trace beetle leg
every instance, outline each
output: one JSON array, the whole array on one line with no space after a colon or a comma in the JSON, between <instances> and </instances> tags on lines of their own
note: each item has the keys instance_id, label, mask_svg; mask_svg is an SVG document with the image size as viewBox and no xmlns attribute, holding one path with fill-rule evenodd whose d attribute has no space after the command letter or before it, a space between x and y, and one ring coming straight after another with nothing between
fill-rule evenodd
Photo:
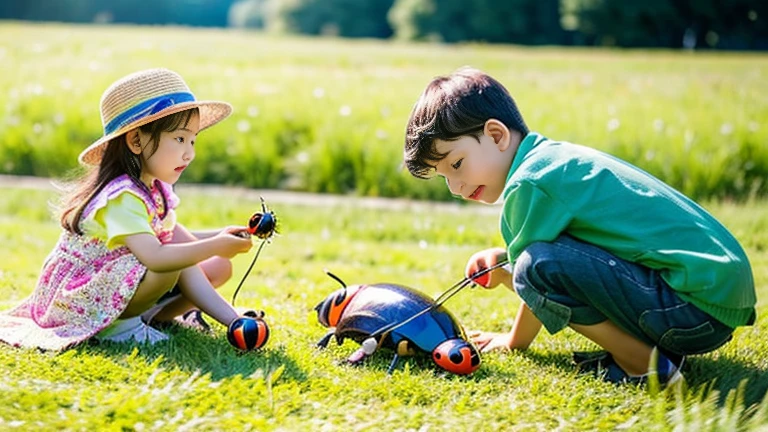
<instances>
[{"instance_id":1,"label":"beetle leg","mask_svg":"<svg viewBox=\"0 0 768 432\"><path fill-rule=\"evenodd\" d=\"M324 336L316 343L316 346L320 348L326 348L330 340L333 336L335 332L335 330L331 330L333 331L330 331Z\"/></svg>"},{"instance_id":2,"label":"beetle leg","mask_svg":"<svg viewBox=\"0 0 768 432\"><path fill-rule=\"evenodd\" d=\"M393 358L391 362L389 368L388 366L387 374L391 374L397 365L398 361L399 363L400 356L396 353Z\"/></svg>"},{"instance_id":3,"label":"beetle leg","mask_svg":"<svg viewBox=\"0 0 768 432\"><path fill-rule=\"evenodd\" d=\"M347 358L347 362L350 364L356 365L360 363L366 358L368 357L368 354L366 354L364 349L360 348Z\"/></svg>"},{"instance_id":4,"label":"beetle leg","mask_svg":"<svg viewBox=\"0 0 768 432\"><path fill-rule=\"evenodd\" d=\"M397 345L397 349L396 351L398 355L403 356L412 356L415 354L415 350L411 347L410 342L406 339L402 339Z\"/></svg>"}]
</instances>

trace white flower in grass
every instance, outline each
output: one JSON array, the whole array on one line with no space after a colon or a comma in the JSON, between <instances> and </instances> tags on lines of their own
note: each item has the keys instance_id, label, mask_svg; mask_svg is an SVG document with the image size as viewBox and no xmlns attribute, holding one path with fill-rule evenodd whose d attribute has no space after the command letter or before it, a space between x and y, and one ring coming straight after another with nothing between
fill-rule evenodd
<instances>
[{"instance_id":1,"label":"white flower in grass","mask_svg":"<svg viewBox=\"0 0 768 432\"><path fill-rule=\"evenodd\" d=\"M759 129L759 125L758 123L754 121L750 121L748 124L748 128L750 132L755 132Z\"/></svg>"},{"instance_id":2,"label":"white flower in grass","mask_svg":"<svg viewBox=\"0 0 768 432\"><path fill-rule=\"evenodd\" d=\"M645 154L645 159L648 161L650 161L654 159L655 155L655 151L651 150L647 150Z\"/></svg>"},{"instance_id":3,"label":"white flower in grass","mask_svg":"<svg viewBox=\"0 0 768 432\"><path fill-rule=\"evenodd\" d=\"M733 125L729 123L723 123L720 128L720 131L721 135L730 135L733 131Z\"/></svg>"},{"instance_id":4,"label":"white flower in grass","mask_svg":"<svg viewBox=\"0 0 768 432\"><path fill-rule=\"evenodd\" d=\"M691 130L686 130L684 134L684 147L686 151L690 149L692 144L693 144L695 137L695 133Z\"/></svg>"},{"instance_id":5,"label":"white flower in grass","mask_svg":"<svg viewBox=\"0 0 768 432\"><path fill-rule=\"evenodd\" d=\"M99 62L95 61L91 61L88 65L89 70L94 71L96 71L102 68L101 64Z\"/></svg>"},{"instance_id":6,"label":"white flower in grass","mask_svg":"<svg viewBox=\"0 0 768 432\"><path fill-rule=\"evenodd\" d=\"M613 118L608 121L607 126L607 130L610 132L617 130L620 126L620 122L617 118Z\"/></svg>"},{"instance_id":7,"label":"white flower in grass","mask_svg":"<svg viewBox=\"0 0 768 432\"><path fill-rule=\"evenodd\" d=\"M664 132L663 131L665 127L665 124L663 120L658 118L653 121L653 129L658 133Z\"/></svg>"},{"instance_id":8,"label":"white flower in grass","mask_svg":"<svg viewBox=\"0 0 768 432\"><path fill-rule=\"evenodd\" d=\"M309 153L305 151L302 151L297 153L295 157L297 162L301 164L305 164L309 163L310 159L310 157Z\"/></svg>"},{"instance_id":9,"label":"white flower in grass","mask_svg":"<svg viewBox=\"0 0 768 432\"><path fill-rule=\"evenodd\" d=\"M260 113L258 107L252 105L248 107L247 111L247 115L251 117L257 117L259 114Z\"/></svg>"},{"instance_id":10,"label":"white flower in grass","mask_svg":"<svg viewBox=\"0 0 768 432\"><path fill-rule=\"evenodd\" d=\"M344 117L346 117L350 116L352 111L351 107L347 105L342 105L339 110L339 114Z\"/></svg>"},{"instance_id":11,"label":"white flower in grass","mask_svg":"<svg viewBox=\"0 0 768 432\"><path fill-rule=\"evenodd\" d=\"M0 47L0 59L3 59L5 57L6 53L6 49L4 47Z\"/></svg>"},{"instance_id":12,"label":"white flower in grass","mask_svg":"<svg viewBox=\"0 0 768 432\"><path fill-rule=\"evenodd\" d=\"M251 125L249 121L244 119L237 122L237 130L242 133L246 133L250 131L251 127Z\"/></svg>"},{"instance_id":13,"label":"white flower in grass","mask_svg":"<svg viewBox=\"0 0 768 432\"><path fill-rule=\"evenodd\" d=\"M17 126L20 122L20 117L15 115L13 115L6 118L6 123L11 126Z\"/></svg>"},{"instance_id":14,"label":"white flower in grass","mask_svg":"<svg viewBox=\"0 0 768 432\"><path fill-rule=\"evenodd\" d=\"M313 91L312 93L315 98L320 99L324 97L325 95L325 89L321 87L316 87Z\"/></svg>"},{"instance_id":15,"label":"white flower in grass","mask_svg":"<svg viewBox=\"0 0 768 432\"><path fill-rule=\"evenodd\" d=\"M41 84L37 83L31 83L33 84L29 84L26 88L26 93L38 96L43 94L44 92L44 88Z\"/></svg>"},{"instance_id":16,"label":"white flower in grass","mask_svg":"<svg viewBox=\"0 0 768 432\"><path fill-rule=\"evenodd\" d=\"M57 125L60 125L64 123L65 119L65 117L63 113L56 113L53 118L53 122Z\"/></svg>"},{"instance_id":17,"label":"white flower in grass","mask_svg":"<svg viewBox=\"0 0 768 432\"><path fill-rule=\"evenodd\" d=\"M60 81L60 87L65 90L71 90L73 86L71 80L70 80L66 78Z\"/></svg>"},{"instance_id":18,"label":"white flower in grass","mask_svg":"<svg viewBox=\"0 0 768 432\"><path fill-rule=\"evenodd\" d=\"M385 130L377 129L376 132L376 137L380 140L386 140L388 137L388 135Z\"/></svg>"},{"instance_id":19,"label":"white flower in grass","mask_svg":"<svg viewBox=\"0 0 768 432\"><path fill-rule=\"evenodd\" d=\"M391 112L390 108L385 106L380 108L380 115L385 118L390 116Z\"/></svg>"},{"instance_id":20,"label":"white flower in grass","mask_svg":"<svg viewBox=\"0 0 768 432\"><path fill-rule=\"evenodd\" d=\"M457 227L457 231L459 234L463 234L465 231L465 226L463 225L458 225Z\"/></svg>"},{"instance_id":21,"label":"white flower in grass","mask_svg":"<svg viewBox=\"0 0 768 432\"><path fill-rule=\"evenodd\" d=\"M422 249L427 249L428 245L427 241L425 240L420 240L419 243L419 248Z\"/></svg>"},{"instance_id":22,"label":"white flower in grass","mask_svg":"<svg viewBox=\"0 0 768 432\"><path fill-rule=\"evenodd\" d=\"M35 123L32 129L35 134L39 134L43 132L43 125L39 123Z\"/></svg>"}]
</instances>

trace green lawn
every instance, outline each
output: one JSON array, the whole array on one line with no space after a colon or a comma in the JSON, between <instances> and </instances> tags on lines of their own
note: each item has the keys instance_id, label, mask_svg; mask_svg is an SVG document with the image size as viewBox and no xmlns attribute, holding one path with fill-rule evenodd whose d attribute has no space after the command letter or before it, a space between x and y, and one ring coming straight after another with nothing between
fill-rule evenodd
<instances>
[{"instance_id":1,"label":"green lawn","mask_svg":"<svg viewBox=\"0 0 768 432\"><path fill-rule=\"evenodd\" d=\"M117 78L140 69L163 66L180 72L198 98L227 100L234 106L233 116L200 135L195 163L184 175L187 182L232 184L242 186L378 196L452 199L441 183L427 187L401 170L403 135L410 110L429 80L467 64L485 70L504 84L515 98L529 128L557 140L572 141L603 150L642 167L693 198L744 198L768 195L768 97L768 55L757 53L690 52L654 50L585 49L472 44L455 45L324 38L275 37L256 32L176 27L101 26L0 22L0 92L0 174L58 176L75 166L78 153L102 134L98 102L103 91Z\"/></svg>"},{"instance_id":2,"label":"green lawn","mask_svg":"<svg viewBox=\"0 0 768 432\"><path fill-rule=\"evenodd\" d=\"M758 321L755 327L738 329L732 342L713 354L690 358L686 372L689 388L686 392L654 394L643 388L616 386L576 374L569 361L571 351L597 348L568 330L553 337L543 332L527 352L484 354L482 367L469 378L440 373L427 358L410 358L391 377L385 374L391 356L379 352L363 367L348 367L341 361L358 347L350 341L320 352L312 345L326 332L317 322L313 307L339 285L322 272L327 268L351 284L389 281L413 286L435 296L461 278L465 261L475 250L499 244L496 209L488 206L380 201L372 203L348 197L286 199L279 192L262 192L280 220L280 234L264 251L238 297L238 305L264 309L273 332L267 348L260 353L238 354L226 341L223 327L216 325L214 337L183 330L175 331L170 341L153 346L111 345L83 346L58 354L0 347L0 430L531 430L765 430L768 426L768 359L768 303L768 203L706 205L743 241L752 262L758 288ZM0 309L8 309L32 291L41 262L57 240L59 229L49 216L47 202L56 196L52 190L5 187L0 189ZM193 230L244 222L259 206L257 191L196 189L181 184L180 220ZM464 290L445 304L468 329L508 330L519 301L513 293L502 288L495 290ZM221 291L228 299L251 260L250 255L236 258L234 277Z\"/></svg>"}]
</instances>

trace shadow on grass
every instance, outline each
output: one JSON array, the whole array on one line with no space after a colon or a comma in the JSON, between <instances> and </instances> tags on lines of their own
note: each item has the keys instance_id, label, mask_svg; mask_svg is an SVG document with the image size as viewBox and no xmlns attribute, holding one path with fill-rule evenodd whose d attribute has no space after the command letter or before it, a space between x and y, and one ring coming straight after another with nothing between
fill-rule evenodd
<instances>
[{"instance_id":1,"label":"shadow on grass","mask_svg":"<svg viewBox=\"0 0 768 432\"><path fill-rule=\"evenodd\" d=\"M718 404L721 408L725 405L727 395L732 391L736 391L742 382L746 382L743 390L744 403L747 407L761 403L768 395L768 374L764 369L737 359L722 356L718 358L713 358L705 356L689 356L683 369L683 373L689 388L695 389L702 388L708 388L719 392ZM543 366L552 366L569 371L576 370L570 354L554 353L545 353L533 351L525 351L520 354ZM497 375L495 370L485 371L481 370L474 374L480 379Z\"/></svg>"},{"instance_id":2,"label":"shadow on grass","mask_svg":"<svg viewBox=\"0 0 768 432\"><path fill-rule=\"evenodd\" d=\"M744 401L747 406L759 403L765 398L768 391L768 374L765 370L750 364L746 364L736 359L722 356L718 358L700 357L690 357L688 364L683 371L689 385L697 387L707 385L711 385L713 389L720 392L719 403L724 404L726 395L733 390L737 389L742 381L746 381L744 391Z\"/></svg>"},{"instance_id":3,"label":"shadow on grass","mask_svg":"<svg viewBox=\"0 0 768 432\"><path fill-rule=\"evenodd\" d=\"M266 375L281 366L286 367L281 379L306 381L306 373L287 355L282 347L271 348L268 342L263 350L244 352L238 351L230 345L223 334L207 335L193 330L174 328L165 331L170 336L169 340L152 345L128 343L97 342L80 346L75 349L84 354L92 353L106 356L123 358L130 355L138 347L138 355L150 363L160 359L160 367L177 368L187 371L198 371L202 374L209 374L213 382L237 375L248 377L260 370Z\"/></svg>"}]
</instances>

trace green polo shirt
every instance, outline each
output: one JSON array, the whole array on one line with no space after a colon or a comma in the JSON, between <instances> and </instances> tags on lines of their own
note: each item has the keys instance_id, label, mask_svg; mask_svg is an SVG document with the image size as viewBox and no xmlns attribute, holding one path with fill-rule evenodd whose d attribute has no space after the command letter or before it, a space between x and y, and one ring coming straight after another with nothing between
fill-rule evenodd
<instances>
[{"instance_id":1,"label":"green polo shirt","mask_svg":"<svg viewBox=\"0 0 768 432\"><path fill-rule=\"evenodd\" d=\"M570 143L552 141L536 133L530 133L521 142L513 161L503 194L503 208L500 224L510 260L514 261L527 246L538 241L551 242L563 233L602 248L620 258L658 270L661 276L678 295L725 324L732 327L754 323L756 296L751 268L745 252L729 231L702 207L658 179L631 164L594 149Z\"/></svg>"}]
</instances>

